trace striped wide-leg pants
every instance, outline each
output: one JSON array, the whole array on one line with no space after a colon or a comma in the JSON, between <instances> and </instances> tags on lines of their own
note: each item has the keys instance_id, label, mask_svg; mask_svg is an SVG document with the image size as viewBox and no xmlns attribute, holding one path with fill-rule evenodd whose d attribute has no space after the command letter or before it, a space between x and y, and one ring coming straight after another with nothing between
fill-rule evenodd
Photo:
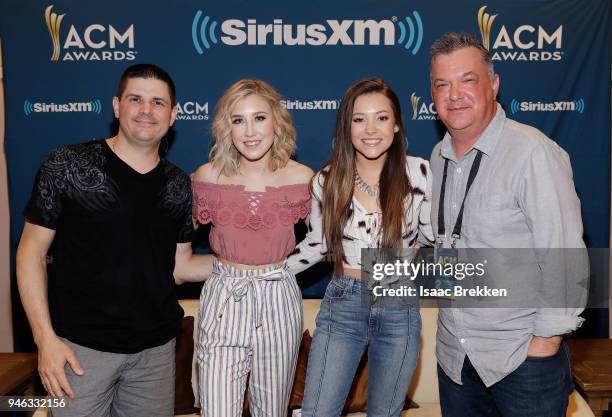
<instances>
[{"instance_id":1,"label":"striped wide-leg pants","mask_svg":"<svg viewBox=\"0 0 612 417\"><path fill-rule=\"evenodd\" d=\"M243 270L215 261L212 274L203 287L200 300L199 335L197 349L199 372L200 399L202 415L208 417L237 417L241 415L247 377L250 372L249 389L250 412L253 417L286 417L288 404L302 332L302 316L301 293L293 274L284 267L272 267L254 270Z\"/></svg>"}]
</instances>

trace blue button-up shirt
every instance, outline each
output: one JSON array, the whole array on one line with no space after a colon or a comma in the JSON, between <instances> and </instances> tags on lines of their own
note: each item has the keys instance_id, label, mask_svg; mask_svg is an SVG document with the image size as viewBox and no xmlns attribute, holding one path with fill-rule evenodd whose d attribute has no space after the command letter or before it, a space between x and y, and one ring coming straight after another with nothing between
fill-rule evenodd
<instances>
[{"instance_id":1,"label":"blue button-up shirt","mask_svg":"<svg viewBox=\"0 0 612 417\"><path fill-rule=\"evenodd\" d=\"M498 103L495 116L474 146L457 160L448 132L432 151L431 166L433 174L432 226L437 237L439 200L445 160L449 160L444 203L446 236L444 246L450 246L450 238L465 192L469 173L478 149L483 153L481 165L474 182L466 198L461 237L457 242L457 248L584 248L580 203L574 187L568 153L537 129L508 119ZM543 308L536 306L525 308L440 308L437 337L437 354L439 365L454 382L461 384L461 371L466 354L486 386L491 386L516 369L526 358L530 341L534 335L547 337L567 333L579 327L583 320L578 315L584 308L574 305L561 308ZM540 264L542 285L544 287L559 277L547 272L552 265ZM588 276L588 262L586 258L572 268L578 280ZM513 259L505 259L506 268L513 268ZM515 262L518 268L521 260L517 258Z\"/></svg>"}]
</instances>

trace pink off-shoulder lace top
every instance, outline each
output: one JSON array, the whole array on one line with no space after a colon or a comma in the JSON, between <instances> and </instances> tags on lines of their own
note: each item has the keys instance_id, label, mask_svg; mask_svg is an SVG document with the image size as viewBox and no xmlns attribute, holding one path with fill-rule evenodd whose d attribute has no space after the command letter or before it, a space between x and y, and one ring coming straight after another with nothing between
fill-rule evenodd
<instances>
[{"instance_id":1,"label":"pink off-shoulder lace top","mask_svg":"<svg viewBox=\"0 0 612 417\"><path fill-rule=\"evenodd\" d=\"M209 182L197 181L192 178L193 200L193 217L201 224L212 223L209 239L212 250L221 257L232 262L251 265L260 265L281 262L295 249L294 224L308 216L310 208L310 194L308 184L297 184L274 187L267 187L263 192L247 191L243 185L217 184Z\"/></svg>"}]
</instances>

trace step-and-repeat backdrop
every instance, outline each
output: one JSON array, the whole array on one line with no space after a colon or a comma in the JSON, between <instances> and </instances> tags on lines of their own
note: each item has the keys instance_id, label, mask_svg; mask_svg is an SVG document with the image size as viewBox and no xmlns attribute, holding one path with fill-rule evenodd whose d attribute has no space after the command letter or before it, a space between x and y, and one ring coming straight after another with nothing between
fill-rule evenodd
<instances>
[{"instance_id":1,"label":"step-and-repeat backdrop","mask_svg":"<svg viewBox=\"0 0 612 417\"><path fill-rule=\"evenodd\" d=\"M590 247L608 247L610 202L610 94L611 2L607 0L448 0L374 1L370 0L306 1L183 0L175 2L149 0L61 1L7 0L0 7L0 33L4 47L6 102L6 148L8 157L13 251L17 245L24 219L21 213L27 200L37 168L49 152L58 146L113 135L115 130L111 102L120 73L130 64L150 62L164 67L173 77L177 85L179 113L167 151L167 157L189 173L206 161L211 140L210 124L215 105L226 86L243 77L259 77L269 82L285 96L284 104L292 113L298 133L297 159L317 170L330 156L335 116L341 94L354 80L378 74L392 85L402 101L410 153L427 158L444 132L430 97L428 50L432 42L447 31L467 31L479 35L492 54L501 80L500 100L510 118L538 127L569 152L582 205L586 239ZM305 295L319 295L323 282L311 274L303 288ZM598 327L608 328L601 313Z\"/></svg>"}]
</instances>

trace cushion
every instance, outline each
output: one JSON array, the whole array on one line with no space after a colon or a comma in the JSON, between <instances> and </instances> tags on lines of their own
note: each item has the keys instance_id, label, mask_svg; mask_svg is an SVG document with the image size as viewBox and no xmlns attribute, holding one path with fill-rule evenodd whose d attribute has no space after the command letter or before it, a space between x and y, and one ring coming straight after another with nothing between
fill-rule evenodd
<instances>
[{"instance_id":1,"label":"cushion","mask_svg":"<svg viewBox=\"0 0 612 417\"><path fill-rule=\"evenodd\" d=\"M191 381L192 377L192 360L194 352L194 342L193 338L194 320L194 316L183 317L179 333L176 338L176 354L175 363L176 367L175 382L175 400L174 411L176 415L199 413L199 409L194 406L195 400Z\"/></svg>"},{"instance_id":2,"label":"cushion","mask_svg":"<svg viewBox=\"0 0 612 417\"><path fill-rule=\"evenodd\" d=\"M312 339L308 330L306 330L303 335L299 349L295 374L294 381L289 403L289 409L291 410L301 408L306 380L306 375L309 352L310 350Z\"/></svg>"}]
</instances>

